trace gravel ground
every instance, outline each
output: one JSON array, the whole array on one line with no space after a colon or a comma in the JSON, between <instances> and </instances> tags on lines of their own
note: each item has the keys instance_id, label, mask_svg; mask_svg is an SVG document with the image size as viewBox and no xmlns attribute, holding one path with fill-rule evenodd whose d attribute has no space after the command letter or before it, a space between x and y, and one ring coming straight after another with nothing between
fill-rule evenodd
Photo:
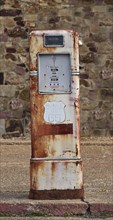
<instances>
[{"instance_id":1,"label":"gravel ground","mask_svg":"<svg viewBox=\"0 0 113 220\"><path fill-rule=\"evenodd\" d=\"M0 220L104 220L102 219L107 220L112 220L112 218L86 218L72 217L48 217L50 218L46 217L42 217L44 218L40 217L34 217L36 218L23 217L25 218L21 217L4 217L2 218L1 216Z\"/></svg>"},{"instance_id":2,"label":"gravel ground","mask_svg":"<svg viewBox=\"0 0 113 220\"><path fill-rule=\"evenodd\" d=\"M85 193L85 200L89 203L104 203L108 204L109 203L113 203L113 138L107 137L109 138L81 138L81 149L83 164L84 187ZM0 139L0 179L1 177L0 184L0 201L17 202L23 203L24 202L31 202L28 198L30 186L30 167L31 147L30 138L13 138L11 139ZM36 218L32 216L32 218L26 217L2 217L1 215L0 219L7 220L32 219L36 219L43 220L41 219L52 220L62 220L66 219L73 220L73 219L78 220L84 220L87 218L73 217L64 217L66 218L60 217L36 217ZM113 218L109 218L105 217L100 219L111 220ZM37 203L33 200L32 203ZM100 220L97 217L96 220Z\"/></svg>"},{"instance_id":3,"label":"gravel ground","mask_svg":"<svg viewBox=\"0 0 113 220\"><path fill-rule=\"evenodd\" d=\"M85 138L81 140L81 146L83 165L85 195L86 200L99 201L113 202L113 138L91 138L89 139ZM10 139L6 140L2 139L0 141L1 148L0 153L1 164L0 168L1 174L0 188L2 196L3 196L9 199L12 193L12 198L16 197L17 192L17 199L22 196L24 198L26 197L29 191L30 185L30 178L29 178L31 150L30 139L28 138L18 138L16 139Z\"/></svg>"}]
</instances>

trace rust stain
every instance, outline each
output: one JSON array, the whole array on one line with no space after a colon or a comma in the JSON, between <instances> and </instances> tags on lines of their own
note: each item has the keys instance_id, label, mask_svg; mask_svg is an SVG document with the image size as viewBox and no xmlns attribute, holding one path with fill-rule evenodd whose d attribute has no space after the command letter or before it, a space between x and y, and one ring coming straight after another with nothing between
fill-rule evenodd
<instances>
[{"instance_id":1,"label":"rust stain","mask_svg":"<svg viewBox=\"0 0 113 220\"><path fill-rule=\"evenodd\" d=\"M79 75L76 74L79 70L78 51L78 33L71 30L67 30L63 32L59 31L60 35L62 32L68 40L69 37L71 43L69 44L69 48L65 47L60 48L54 47L44 47L43 39L44 33L49 34L49 31L32 31L30 38L30 71L38 71L38 53L44 53L51 54L60 53L69 52L72 56L72 79L71 83L72 93L70 94L56 94L38 94L38 76L30 76L30 92L31 114L31 129L32 151L32 158L41 158L45 159L54 158L71 158L75 156L80 156L80 102L79 79ZM74 164L69 165L69 161L64 161L64 165L60 165L59 161L55 162L49 161L47 164L47 161L40 161L31 163L31 185L30 196L33 198L43 199L44 198L83 198L83 190L81 180L81 173L79 173L80 169L82 172L82 162L79 161L75 162L75 171L74 168ZM56 178L56 172L59 179L60 171L68 176L67 172L72 168L72 173L77 172L77 176L79 184L80 189L76 189L76 180L72 180L74 181L73 189L75 186L74 190L41 190L43 191L37 190L42 185L39 182L40 178L46 178L47 182L51 186L55 185L54 180L58 178ZM53 101L60 101L64 102L65 106L66 117L64 123L54 124L49 123L44 120L45 107L44 106L46 102L50 102ZM43 180L44 189L46 188L45 180ZM49 182L51 178L50 175L52 172L53 179ZM63 180L67 181L66 180L65 176ZM71 177L71 171L69 175ZM60 184L65 184L66 182ZM54 34L54 31L51 32Z\"/></svg>"},{"instance_id":2,"label":"rust stain","mask_svg":"<svg viewBox=\"0 0 113 220\"><path fill-rule=\"evenodd\" d=\"M55 157L56 151L57 150L53 147L51 150L51 153L52 157Z\"/></svg>"},{"instance_id":3,"label":"rust stain","mask_svg":"<svg viewBox=\"0 0 113 220\"><path fill-rule=\"evenodd\" d=\"M37 181L36 177L34 177L32 182L32 186L35 191L37 188Z\"/></svg>"},{"instance_id":4,"label":"rust stain","mask_svg":"<svg viewBox=\"0 0 113 220\"><path fill-rule=\"evenodd\" d=\"M51 124L42 124L44 125L39 125L38 128L37 135L41 136L52 135L57 135L61 134L59 135L66 134L73 134L73 124L53 124L55 125Z\"/></svg>"},{"instance_id":5,"label":"rust stain","mask_svg":"<svg viewBox=\"0 0 113 220\"><path fill-rule=\"evenodd\" d=\"M48 148L49 150L49 145L48 141L43 139L42 137L42 139L35 137L35 140L33 137L33 142L32 153L32 157L44 158L48 157L49 152Z\"/></svg>"},{"instance_id":6,"label":"rust stain","mask_svg":"<svg viewBox=\"0 0 113 220\"><path fill-rule=\"evenodd\" d=\"M70 190L72 189L60 190L39 190L35 191L37 190L32 190L31 188L30 192L30 196L28 196L32 199L45 200L49 200L47 199L51 200L68 199L83 199L84 197L84 189L82 188L80 189L76 189Z\"/></svg>"},{"instance_id":7,"label":"rust stain","mask_svg":"<svg viewBox=\"0 0 113 220\"><path fill-rule=\"evenodd\" d=\"M53 177L56 170L56 163L54 162L52 162L52 173Z\"/></svg>"},{"instance_id":8,"label":"rust stain","mask_svg":"<svg viewBox=\"0 0 113 220\"><path fill-rule=\"evenodd\" d=\"M78 155L78 147L77 143L75 148L76 154L77 157Z\"/></svg>"}]
</instances>

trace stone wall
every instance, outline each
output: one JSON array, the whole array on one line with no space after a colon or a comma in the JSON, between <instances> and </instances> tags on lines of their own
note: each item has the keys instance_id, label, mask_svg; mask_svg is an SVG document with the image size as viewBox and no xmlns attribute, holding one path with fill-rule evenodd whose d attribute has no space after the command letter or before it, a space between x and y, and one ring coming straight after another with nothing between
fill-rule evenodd
<instances>
[{"instance_id":1,"label":"stone wall","mask_svg":"<svg viewBox=\"0 0 113 220\"><path fill-rule=\"evenodd\" d=\"M0 43L1 41L0 50L0 133L18 131L25 134L25 133L30 131L30 114L29 91L29 34L31 30L42 29L73 29L78 32L83 41L83 46L80 47L80 62L81 84L81 136L87 136L96 135L100 136L105 135L113 135L113 0L34 0L0 0Z\"/></svg>"}]
</instances>

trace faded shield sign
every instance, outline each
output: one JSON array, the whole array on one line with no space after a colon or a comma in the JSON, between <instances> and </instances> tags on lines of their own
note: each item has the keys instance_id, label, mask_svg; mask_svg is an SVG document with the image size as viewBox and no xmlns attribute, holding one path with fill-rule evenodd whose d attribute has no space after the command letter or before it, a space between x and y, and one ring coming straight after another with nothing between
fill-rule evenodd
<instances>
[{"instance_id":1,"label":"faded shield sign","mask_svg":"<svg viewBox=\"0 0 113 220\"><path fill-rule=\"evenodd\" d=\"M46 102L44 106L45 107L44 118L45 121L50 123L55 124L63 122L65 119L65 113L64 108L65 106L63 102L59 101L59 102L54 101L52 102Z\"/></svg>"}]
</instances>

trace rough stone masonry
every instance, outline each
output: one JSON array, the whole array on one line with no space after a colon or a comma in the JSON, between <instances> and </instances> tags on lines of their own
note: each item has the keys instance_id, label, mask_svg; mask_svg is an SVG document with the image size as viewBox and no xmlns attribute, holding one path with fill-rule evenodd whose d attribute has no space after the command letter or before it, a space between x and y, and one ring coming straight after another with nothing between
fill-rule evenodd
<instances>
[{"instance_id":1,"label":"rough stone masonry","mask_svg":"<svg viewBox=\"0 0 113 220\"><path fill-rule=\"evenodd\" d=\"M81 136L89 136L93 135L98 136L113 135L113 0L38 0L40 1L32 0L0 0L0 60L0 132L1 134L9 132L18 132L21 134L25 134L26 132L30 132L30 112L29 89L29 34L32 30L51 29L72 29L78 32L83 41L83 46L80 47L80 60L81 108Z\"/></svg>"}]
</instances>

